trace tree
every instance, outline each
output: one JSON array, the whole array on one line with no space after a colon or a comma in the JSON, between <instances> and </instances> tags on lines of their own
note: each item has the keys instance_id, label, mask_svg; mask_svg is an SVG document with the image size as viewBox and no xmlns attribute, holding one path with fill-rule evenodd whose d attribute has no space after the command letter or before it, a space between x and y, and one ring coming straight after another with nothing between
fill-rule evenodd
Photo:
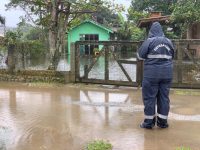
<instances>
[{"instance_id":1,"label":"tree","mask_svg":"<svg viewBox=\"0 0 200 150\"><path fill-rule=\"evenodd\" d=\"M140 19L144 17L147 17L148 13L152 11L161 11L163 15L171 15L171 14L173 11L173 5L177 3L177 0L142 0L144 1L138 0L132 0L130 8L128 10L128 16L129 20L136 22Z\"/></svg>"},{"instance_id":2,"label":"tree","mask_svg":"<svg viewBox=\"0 0 200 150\"><path fill-rule=\"evenodd\" d=\"M128 16L127 14L128 21L127 21L125 26L124 27L121 31L122 35L125 34L125 35L129 35L129 40L136 40L136 41L144 39L144 30L141 29L137 27L137 22L138 24L139 19L143 18L147 16L147 12L143 10L146 9L144 5L143 7L144 3L145 5L144 1L133 0L131 3L131 5L128 10ZM127 29L129 31L127 32ZM130 34L126 34L128 33L129 33Z\"/></svg>"},{"instance_id":3,"label":"tree","mask_svg":"<svg viewBox=\"0 0 200 150\"><path fill-rule=\"evenodd\" d=\"M9 66L13 66L8 70L13 70L10 72L13 72L15 68L14 66L16 65L18 58L22 58L20 59L19 59L22 65L22 68L25 69L26 59L28 56L30 60L32 58L34 58L35 59L45 55L45 54L47 47L44 40L40 39L41 38L39 32L41 30L30 26L29 24L18 24L18 26L16 30L11 31L7 31L5 37L5 45L7 46L8 52L8 56L11 63L9 63ZM38 33L36 37L35 32L33 36L33 31L34 31ZM25 35L23 34L26 33Z\"/></svg>"},{"instance_id":4,"label":"tree","mask_svg":"<svg viewBox=\"0 0 200 150\"><path fill-rule=\"evenodd\" d=\"M171 6L177 2L177 0L142 0L144 1L138 0L132 0L131 4L131 8L139 12L145 12L143 11L147 12L154 11L159 11L163 12L164 15L169 15L171 14L173 10Z\"/></svg>"},{"instance_id":5,"label":"tree","mask_svg":"<svg viewBox=\"0 0 200 150\"><path fill-rule=\"evenodd\" d=\"M119 40L131 40L138 41L143 39L144 35L144 31L136 26L134 23L130 22L130 20L126 21L122 18L124 17L120 17L120 15L118 16L122 19L118 19L122 21L120 21L121 26L117 33L118 39Z\"/></svg>"},{"instance_id":6,"label":"tree","mask_svg":"<svg viewBox=\"0 0 200 150\"><path fill-rule=\"evenodd\" d=\"M200 1L195 0L179 0L173 7L172 19L181 29L182 36L186 31L186 29L188 29L192 24L200 22L200 15L199 17L200 11Z\"/></svg>"},{"instance_id":7,"label":"tree","mask_svg":"<svg viewBox=\"0 0 200 150\"><path fill-rule=\"evenodd\" d=\"M26 13L30 20L39 25L41 25L48 28L48 37L50 53L50 56L52 64L52 68L55 69L58 63L60 54L64 49L65 47L65 38L66 30L68 30L72 23L74 19L84 14L93 13L97 11L98 11L98 7L103 5L109 7L111 3L107 0L53 0L11 0L11 1L7 6L8 8L15 7L21 7ZM34 20L33 14L40 17L36 20Z\"/></svg>"},{"instance_id":8,"label":"tree","mask_svg":"<svg viewBox=\"0 0 200 150\"><path fill-rule=\"evenodd\" d=\"M174 6L177 2L179 0L147 0L143 1L139 0L132 0L130 8L128 10L128 19L131 23L133 27L134 28L132 28L135 33L135 30L137 34L141 40L142 35L144 39L144 32L138 28L137 29L137 24L140 19L148 17L149 12L154 11L161 11L163 15L171 15L171 14L173 11ZM164 31L166 35L170 38L177 38L178 35L179 37L179 27L174 21L171 25L170 23L171 28L175 29L174 30L170 32L164 27Z\"/></svg>"}]
</instances>

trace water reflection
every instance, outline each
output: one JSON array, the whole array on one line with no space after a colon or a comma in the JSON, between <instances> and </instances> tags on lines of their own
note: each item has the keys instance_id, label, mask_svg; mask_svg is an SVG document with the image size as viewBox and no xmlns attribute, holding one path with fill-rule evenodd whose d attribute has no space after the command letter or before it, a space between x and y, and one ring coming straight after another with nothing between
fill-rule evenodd
<instances>
[{"instance_id":1,"label":"water reflection","mask_svg":"<svg viewBox=\"0 0 200 150\"><path fill-rule=\"evenodd\" d=\"M192 109L192 104L198 104L199 96L183 96L185 97L171 95L174 100L172 103L173 107L170 113L170 124L172 127L167 130L160 132L160 130L148 131L139 128L138 125L143 119L143 105L141 99L141 91L131 88L123 89L80 86L68 86L51 88L33 87L28 87L22 84L10 85L5 83L0 85L0 149L19 150L33 150L37 149L60 150L81 150L87 142L93 139L104 139L108 140L114 145L114 149L118 149L122 150L133 149L141 150L146 149L164 149L163 146L168 146L167 148L172 149L175 145L179 146L180 142L177 140L172 139L172 137L182 137L186 134L185 129L192 125L193 127L187 135L191 140L187 141L182 138L182 142L186 142L196 148L196 145L200 136L198 133L198 120L200 112L199 110L192 115L184 115L184 112L176 111L178 107L191 107ZM191 101L189 106L179 99L184 99L184 97ZM164 144L159 144L165 141L164 139L168 140L172 143ZM183 116L188 119L182 118Z\"/></svg>"},{"instance_id":2,"label":"water reflection","mask_svg":"<svg viewBox=\"0 0 200 150\"><path fill-rule=\"evenodd\" d=\"M1 95L4 100L1 100L0 109L1 114L0 125L1 123L0 137L1 149L13 149L17 150L34 149L66 149L79 150L85 143L98 135L103 138L104 134L104 129L109 130L115 123L115 117L119 112L119 123L122 125L124 120L120 111L120 107L115 107L111 108L107 107L100 107L69 104L68 101L77 101L80 103L86 101L91 103L96 102L109 104L111 98L118 96L116 100L112 100L111 103L125 103L123 102L131 103L131 100L127 93L122 93L102 91L100 93L98 90L92 91L85 89L68 88L66 89L48 89L50 90L43 89L25 88L20 89L10 86L0 91ZM93 117L90 117L92 113Z\"/></svg>"},{"instance_id":3,"label":"water reflection","mask_svg":"<svg viewBox=\"0 0 200 150\"><path fill-rule=\"evenodd\" d=\"M97 60L97 57L84 55L80 57L80 76L83 77L84 75L84 66L86 65L90 66L96 59L97 61L91 70L88 76L89 78L100 79L104 79L105 65L105 58L106 57L102 56ZM37 57L39 58L31 59L26 59L24 64L26 69L29 70L47 70L48 67L50 63L48 58L44 57ZM117 80L128 81L126 77L114 58L110 56L109 61L109 79L112 80ZM65 55L67 56L62 56L59 62L57 67L57 71L70 71L70 55ZM122 64L125 69L126 70L133 81L136 81L136 65L130 64ZM126 53L126 55L120 55L120 59L123 59L136 60L134 54L130 53ZM17 61L19 62L17 68L22 68L23 64L22 65L22 61Z\"/></svg>"},{"instance_id":4,"label":"water reflection","mask_svg":"<svg viewBox=\"0 0 200 150\"><path fill-rule=\"evenodd\" d=\"M68 60L63 58L63 59L60 60L57 67L57 71L70 71L70 65L68 61Z\"/></svg>"}]
</instances>

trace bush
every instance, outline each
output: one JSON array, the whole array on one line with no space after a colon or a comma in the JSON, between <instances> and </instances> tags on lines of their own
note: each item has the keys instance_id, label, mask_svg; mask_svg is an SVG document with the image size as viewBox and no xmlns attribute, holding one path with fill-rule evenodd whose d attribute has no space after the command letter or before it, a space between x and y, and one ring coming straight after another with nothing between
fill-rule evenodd
<instances>
[{"instance_id":1,"label":"bush","mask_svg":"<svg viewBox=\"0 0 200 150\"><path fill-rule=\"evenodd\" d=\"M109 142L101 140L97 140L93 141L89 143L88 142L87 149L85 150L112 150L112 146Z\"/></svg>"}]
</instances>

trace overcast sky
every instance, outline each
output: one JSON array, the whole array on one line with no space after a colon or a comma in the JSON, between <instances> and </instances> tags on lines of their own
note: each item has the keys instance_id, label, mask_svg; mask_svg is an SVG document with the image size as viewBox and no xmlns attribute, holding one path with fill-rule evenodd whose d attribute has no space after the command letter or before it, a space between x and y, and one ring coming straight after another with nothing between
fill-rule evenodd
<instances>
[{"instance_id":1,"label":"overcast sky","mask_svg":"<svg viewBox=\"0 0 200 150\"><path fill-rule=\"evenodd\" d=\"M6 11L5 8L5 4L9 3L9 0L0 0L0 15L1 15L5 17L6 17L6 26L11 27L16 27L18 22L19 22L19 17L23 15L24 15L23 11L22 11L18 9L13 9ZM125 6L127 9L130 5L131 0L115 0L116 3L117 1L117 3L125 5Z\"/></svg>"}]
</instances>

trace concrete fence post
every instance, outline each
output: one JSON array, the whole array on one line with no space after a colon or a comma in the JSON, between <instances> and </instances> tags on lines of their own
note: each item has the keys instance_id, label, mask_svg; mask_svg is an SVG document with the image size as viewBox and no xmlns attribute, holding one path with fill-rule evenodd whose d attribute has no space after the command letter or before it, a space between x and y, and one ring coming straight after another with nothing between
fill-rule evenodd
<instances>
[{"instance_id":1,"label":"concrete fence post","mask_svg":"<svg viewBox=\"0 0 200 150\"><path fill-rule=\"evenodd\" d=\"M16 54L15 45L14 44L10 44L9 46L8 44L8 59L7 57L8 61L7 64L8 62L8 72L12 74L14 73L16 66Z\"/></svg>"},{"instance_id":2,"label":"concrete fence post","mask_svg":"<svg viewBox=\"0 0 200 150\"><path fill-rule=\"evenodd\" d=\"M70 69L71 67L70 73L71 71L70 76L70 80L71 82L75 82L76 74L76 67L75 69L76 65L75 62L76 62L75 58L76 60L76 52L75 43L71 43L70 49L71 47L70 52Z\"/></svg>"},{"instance_id":3,"label":"concrete fence post","mask_svg":"<svg viewBox=\"0 0 200 150\"><path fill-rule=\"evenodd\" d=\"M183 79L182 73L183 63L183 50L181 46L180 41L178 41L177 44L177 55L178 59L177 57L178 61L178 66L177 70L178 68L177 72L178 78L177 76L178 80L178 83L181 84Z\"/></svg>"}]
</instances>

